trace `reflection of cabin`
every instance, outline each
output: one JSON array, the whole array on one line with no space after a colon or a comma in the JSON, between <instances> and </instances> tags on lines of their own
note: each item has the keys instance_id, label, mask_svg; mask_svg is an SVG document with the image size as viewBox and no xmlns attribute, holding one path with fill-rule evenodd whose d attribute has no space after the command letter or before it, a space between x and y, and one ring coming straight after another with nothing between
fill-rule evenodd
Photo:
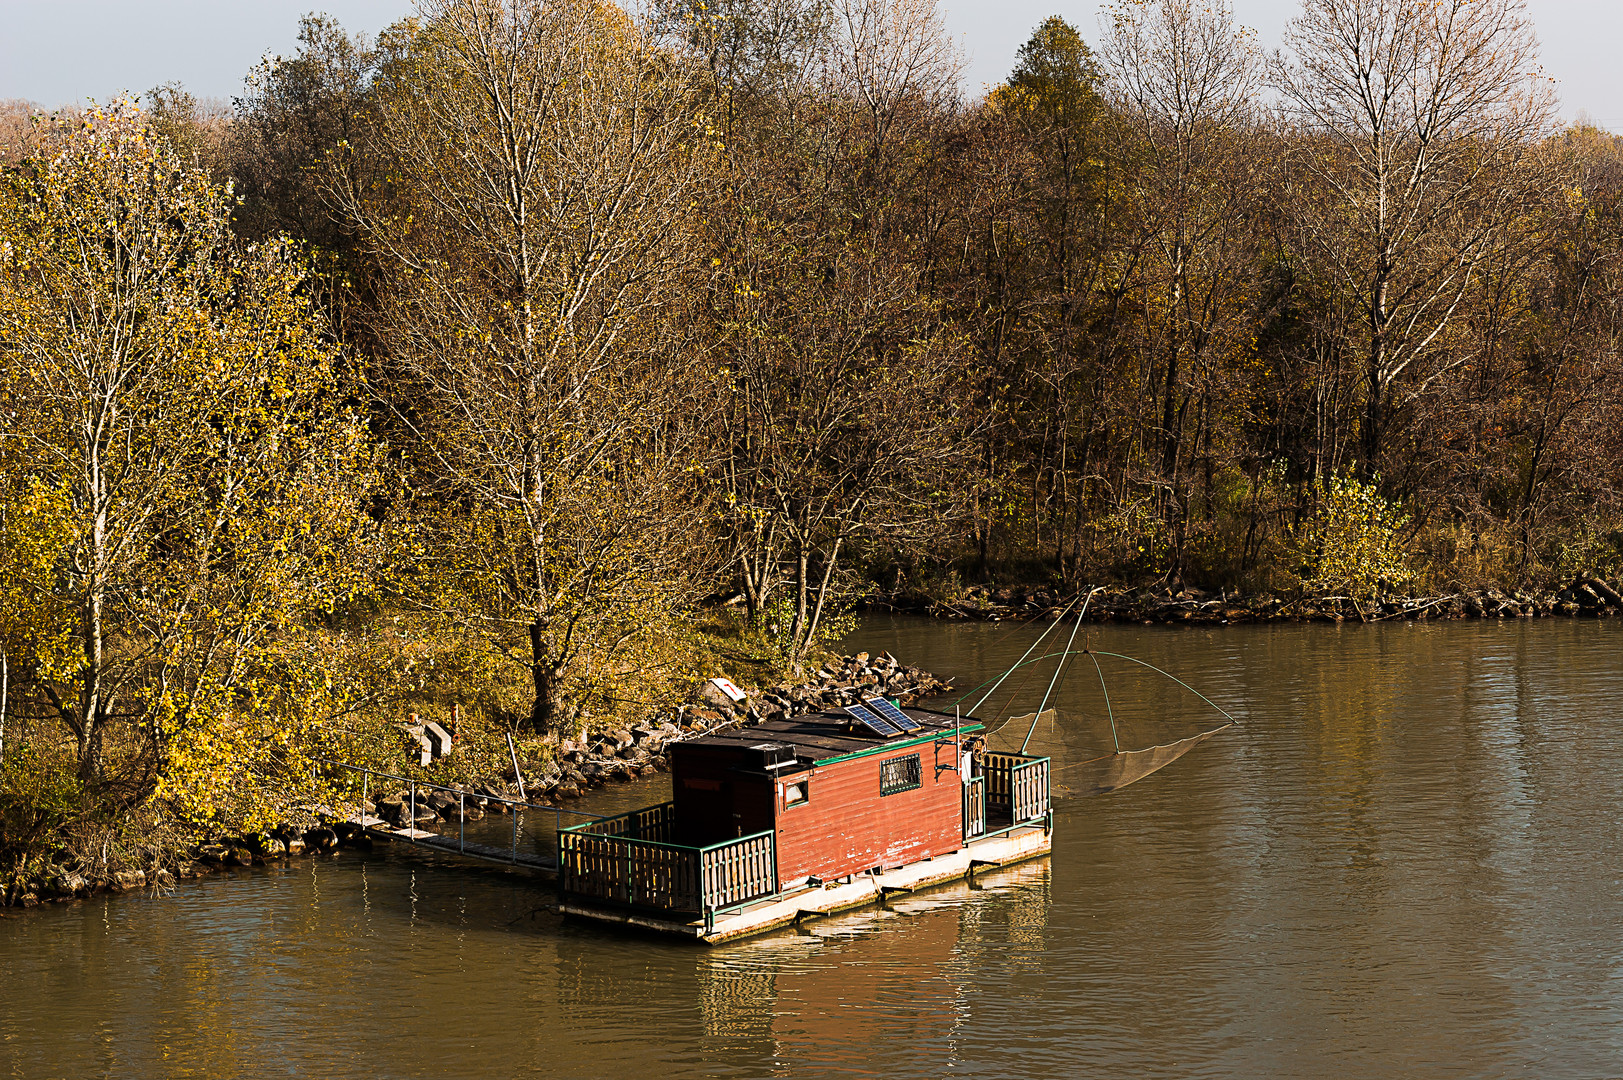
<instances>
[{"instance_id":1,"label":"reflection of cabin","mask_svg":"<svg viewBox=\"0 0 1623 1080\"><path fill-rule=\"evenodd\" d=\"M760 930L795 917L864 903L891 888L910 888L1047 851L1050 820L1048 758L985 751L979 722L875 700L856 707L713 734L671 746L673 801L560 833L560 885L565 911L687 932L711 941Z\"/></svg>"}]
</instances>

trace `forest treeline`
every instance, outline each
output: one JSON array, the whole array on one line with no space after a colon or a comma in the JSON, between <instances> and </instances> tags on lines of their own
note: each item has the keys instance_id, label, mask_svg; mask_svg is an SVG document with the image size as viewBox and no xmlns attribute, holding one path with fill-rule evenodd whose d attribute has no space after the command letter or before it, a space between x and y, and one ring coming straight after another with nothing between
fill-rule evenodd
<instances>
[{"instance_id":1,"label":"forest treeline","mask_svg":"<svg viewBox=\"0 0 1623 1080\"><path fill-rule=\"evenodd\" d=\"M1623 565L1618 318L1623 292L1623 142L1591 126L1561 126L1522 0L1307 0L1271 55L1218 2L1126 0L1102 12L1093 42L1057 16L1037 26L1005 82L972 94L933 0L662 0L634 13L592 0L420 0L418 13L369 40L310 15L295 53L259 64L230 108L205 105L174 84L133 100L51 115L17 104L0 116L0 595L0 847L16 853L69 827L97 836L137 813L197 828L269 819L318 754L380 752L401 702L464 703L493 729L545 735L656 707L686 693L703 666L696 616L706 598L739 597L738 641L792 666L871 592L945 594L980 580L1359 595L1487 583L1528 588Z\"/></svg>"}]
</instances>

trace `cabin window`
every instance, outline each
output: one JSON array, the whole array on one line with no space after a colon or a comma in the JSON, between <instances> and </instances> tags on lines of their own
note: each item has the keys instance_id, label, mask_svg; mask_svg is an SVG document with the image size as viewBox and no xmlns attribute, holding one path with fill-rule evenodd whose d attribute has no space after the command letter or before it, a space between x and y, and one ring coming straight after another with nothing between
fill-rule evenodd
<instances>
[{"instance_id":1,"label":"cabin window","mask_svg":"<svg viewBox=\"0 0 1623 1080\"><path fill-rule=\"evenodd\" d=\"M919 754L890 759L880 763L880 795L885 796L919 788L921 784L921 760Z\"/></svg>"},{"instance_id":2,"label":"cabin window","mask_svg":"<svg viewBox=\"0 0 1623 1080\"><path fill-rule=\"evenodd\" d=\"M806 803L809 797L808 786L805 781L786 783L783 789L784 794L783 801L786 808Z\"/></svg>"}]
</instances>

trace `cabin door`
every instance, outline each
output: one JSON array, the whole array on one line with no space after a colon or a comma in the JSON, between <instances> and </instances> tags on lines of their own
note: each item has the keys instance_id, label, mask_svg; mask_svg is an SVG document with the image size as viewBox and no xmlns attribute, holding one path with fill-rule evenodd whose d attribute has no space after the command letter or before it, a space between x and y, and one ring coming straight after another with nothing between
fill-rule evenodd
<instances>
[{"instance_id":1,"label":"cabin door","mask_svg":"<svg viewBox=\"0 0 1623 1080\"><path fill-rule=\"evenodd\" d=\"M775 829L777 805L776 786L772 778L757 779L753 777L746 777L735 783L728 783L731 799L732 837L737 838Z\"/></svg>"}]
</instances>

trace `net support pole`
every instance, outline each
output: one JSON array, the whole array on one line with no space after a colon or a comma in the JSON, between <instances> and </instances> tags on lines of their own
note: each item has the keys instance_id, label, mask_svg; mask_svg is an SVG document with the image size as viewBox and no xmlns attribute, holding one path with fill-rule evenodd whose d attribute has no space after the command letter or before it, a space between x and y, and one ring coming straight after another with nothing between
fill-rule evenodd
<instances>
[{"instance_id":1,"label":"net support pole","mask_svg":"<svg viewBox=\"0 0 1623 1080\"><path fill-rule=\"evenodd\" d=\"M971 714L983 704L1014 671L1018 669L1037 648L1046 636L1062 621L1064 617L1077 602L1074 598L1056 622L1043 630L1032 644L1014 665L1010 668L972 705L967 708Z\"/></svg>"},{"instance_id":2,"label":"net support pole","mask_svg":"<svg viewBox=\"0 0 1623 1080\"><path fill-rule=\"evenodd\" d=\"M516 754L515 744L511 732L506 734L506 740L515 774L515 780L522 800L527 803L527 795L522 774Z\"/></svg>"},{"instance_id":3,"label":"net support pole","mask_svg":"<svg viewBox=\"0 0 1623 1080\"><path fill-rule=\"evenodd\" d=\"M1045 707L1065 667L1066 661L1079 631L1092 596L1103 587L1094 587L1087 595L1077 616L1075 625L1048 687L1035 714L1031 725L1021 747L1020 754L1024 754Z\"/></svg>"},{"instance_id":4,"label":"net support pole","mask_svg":"<svg viewBox=\"0 0 1623 1080\"><path fill-rule=\"evenodd\" d=\"M1121 754L1119 740L1113 718L1113 712L1104 678L1102 674L1102 668L1095 655L1090 652L1090 659L1094 662L1099 679L1106 706L1112 733L1113 742L1116 754Z\"/></svg>"}]
</instances>

